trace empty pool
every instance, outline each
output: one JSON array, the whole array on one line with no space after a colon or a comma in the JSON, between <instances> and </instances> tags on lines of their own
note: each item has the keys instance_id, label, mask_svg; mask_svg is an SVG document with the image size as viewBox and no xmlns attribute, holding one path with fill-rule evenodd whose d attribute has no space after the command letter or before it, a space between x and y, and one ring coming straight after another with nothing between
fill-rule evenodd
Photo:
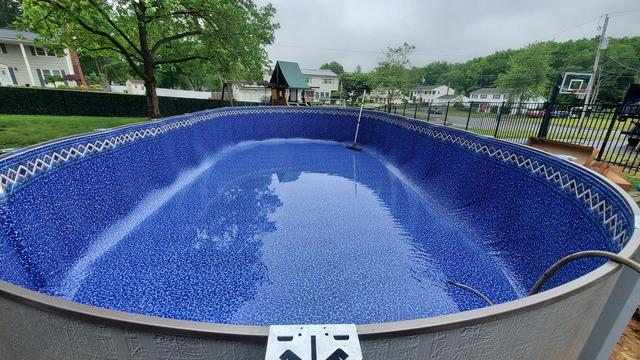
<instances>
[{"instance_id":1,"label":"empty pool","mask_svg":"<svg viewBox=\"0 0 640 360\"><path fill-rule=\"evenodd\" d=\"M578 357L621 271L617 265L593 257L567 265L547 282L540 294L528 297L529 290L547 268L562 257L581 250L604 250L631 256L638 246L635 217L638 207L605 180L570 163L529 148L379 112L364 112L359 135L361 152L345 148L354 135L358 112L345 109L263 107L221 109L169 118L61 140L19 151L0 160L0 317L0 349L13 358L67 358L88 353L119 358L154 358L169 351L221 358L263 358L269 324L357 323L365 358L398 358L428 354L442 358L492 358L523 353L524 358ZM465 284L481 292L496 305L490 306L477 294L450 282Z\"/></svg>"}]
</instances>

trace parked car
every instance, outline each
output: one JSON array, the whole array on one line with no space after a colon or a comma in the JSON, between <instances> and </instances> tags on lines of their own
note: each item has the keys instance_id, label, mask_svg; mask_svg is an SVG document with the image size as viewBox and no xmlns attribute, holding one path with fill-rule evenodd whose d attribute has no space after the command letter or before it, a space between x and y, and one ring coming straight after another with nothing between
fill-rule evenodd
<instances>
[{"instance_id":1,"label":"parked car","mask_svg":"<svg viewBox=\"0 0 640 360\"><path fill-rule=\"evenodd\" d=\"M551 117L554 118L573 118L577 117L576 114L575 114L568 110L555 110L551 112Z\"/></svg>"},{"instance_id":2,"label":"parked car","mask_svg":"<svg viewBox=\"0 0 640 360\"><path fill-rule=\"evenodd\" d=\"M432 114L442 114L441 110L438 108L433 107L429 109L429 112Z\"/></svg>"},{"instance_id":3,"label":"parked car","mask_svg":"<svg viewBox=\"0 0 640 360\"><path fill-rule=\"evenodd\" d=\"M545 111L541 109L530 109L532 110L528 110L527 114L529 117L536 118L542 118L544 115Z\"/></svg>"}]
</instances>

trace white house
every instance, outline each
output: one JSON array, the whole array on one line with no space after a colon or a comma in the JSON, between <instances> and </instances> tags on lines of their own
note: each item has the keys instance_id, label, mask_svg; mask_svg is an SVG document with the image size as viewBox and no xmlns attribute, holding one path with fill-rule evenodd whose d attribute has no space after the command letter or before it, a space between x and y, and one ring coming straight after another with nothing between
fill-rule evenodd
<instances>
[{"instance_id":1,"label":"white house","mask_svg":"<svg viewBox=\"0 0 640 360\"><path fill-rule=\"evenodd\" d=\"M410 96L413 101L418 103L429 102L439 97L447 95L455 95L455 90L446 85L419 85L415 87Z\"/></svg>"},{"instance_id":2,"label":"white house","mask_svg":"<svg viewBox=\"0 0 640 360\"><path fill-rule=\"evenodd\" d=\"M481 103L499 103L506 102L509 98L510 94L506 91L502 91L496 88L483 88L470 92L469 100L472 102ZM545 101L545 98L540 96L535 96L524 100L524 102L535 102L537 103Z\"/></svg>"},{"instance_id":3,"label":"white house","mask_svg":"<svg viewBox=\"0 0 640 360\"><path fill-rule=\"evenodd\" d=\"M496 88L480 88L480 89L470 92L469 96L470 102L489 103L501 103L505 101L509 98L509 94Z\"/></svg>"},{"instance_id":4,"label":"white house","mask_svg":"<svg viewBox=\"0 0 640 360\"><path fill-rule=\"evenodd\" d=\"M9 29L0 29L0 86L54 86L54 84L47 84L46 81L47 76L58 76L63 77L69 74L75 74L69 51L65 49L64 55L59 56L48 50L34 45L34 41L37 37L36 34L28 32L19 32ZM77 85L72 81L64 81L65 85L72 86Z\"/></svg>"},{"instance_id":5,"label":"white house","mask_svg":"<svg viewBox=\"0 0 640 360\"><path fill-rule=\"evenodd\" d=\"M433 105L445 105L448 103L461 103L466 105L469 101L470 100L469 98L465 96L460 94L461 95L444 95L437 97L432 100L431 100Z\"/></svg>"},{"instance_id":6,"label":"white house","mask_svg":"<svg viewBox=\"0 0 640 360\"><path fill-rule=\"evenodd\" d=\"M314 95L314 101L328 103L330 100L331 91L339 91L339 76L330 70L318 69L320 70L310 69L300 69L307 83L313 91Z\"/></svg>"},{"instance_id":7,"label":"white house","mask_svg":"<svg viewBox=\"0 0 640 360\"><path fill-rule=\"evenodd\" d=\"M384 105L388 103L388 97L389 93L386 89L380 88L376 88L372 90L370 96L369 94L370 99L377 103ZM403 95L401 90L395 90L392 95L393 97L391 103L396 105L401 104L408 101L408 98L404 95Z\"/></svg>"},{"instance_id":8,"label":"white house","mask_svg":"<svg viewBox=\"0 0 640 360\"><path fill-rule=\"evenodd\" d=\"M337 91L340 89L339 80L339 76L330 70L318 69L305 69L301 68L300 70L310 88L305 91L305 97L307 101L310 101L324 103L330 103L331 91ZM264 73L263 81L270 82L273 70L270 70Z\"/></svg>"},{"instance_id":9,"label":"white house","mask_svg":"<svg viewBox=\"0 0 640 360\"><path fill-rule=\"evenodd\" d=\"M234 100L239 102L262 103L269 102L271 93L269 89L267 89L264 83L255 82L251 81L237 81L232 84L232 91Z\"/></svg>"},{"instance_id":10,"label":"white house","mask_svg":"<svg viewBox=\"0 0 640 360\"><path fill-rule=\"evenodd\" d=\"M126 86L127 90L126 93L136 95L145 95L146 93L146 89L143 80L127 80L126 82Z\"/></svg>"}]
</instances>

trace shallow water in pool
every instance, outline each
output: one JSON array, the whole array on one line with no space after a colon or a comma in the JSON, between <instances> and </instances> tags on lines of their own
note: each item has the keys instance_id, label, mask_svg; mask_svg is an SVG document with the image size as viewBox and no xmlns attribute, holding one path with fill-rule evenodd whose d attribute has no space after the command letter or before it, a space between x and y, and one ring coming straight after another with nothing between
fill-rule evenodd
<instances>
[{"instance_id":1,"label":"shallow water in pool","mask_svg":"<svg viewBox=\"0 0 640 360\"><path fill-rule=\"evenodd\" d=\"M461 281L476 287L498 302L517 297L508 273L495 258L464 231L465 227L452 220L447 211L429 199L428 189L418 189L380 157L367 151L354 152L337 143L300 140L272 140L238 145L185 172L169 187L152 193L132 212L104 232L61 280L46 291L78 302L126 311L173 318L213 322L257 325L295 323L367 323L412 319L456 312L484 306L482 300L465 291L447 284L447 280Z\"/></svg>"}]
</instances>

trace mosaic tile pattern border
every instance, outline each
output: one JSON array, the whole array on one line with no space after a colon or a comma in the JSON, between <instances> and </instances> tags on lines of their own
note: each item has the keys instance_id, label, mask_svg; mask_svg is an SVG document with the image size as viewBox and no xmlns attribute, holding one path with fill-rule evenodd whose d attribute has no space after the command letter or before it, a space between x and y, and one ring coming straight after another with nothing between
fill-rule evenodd
<instances>
[{"instance_id":1,"label":"mosaic tile pattern border","mask_svg":"<svg viewBox=\"0 0 640 360\"><path fill-rule=\"evenodd\" d=\"M8 196L18 186L26 183L35 176L58 166L88 156L110 150L135 141L154 137L210 120L227 116L257 114L318 114L357 117L357 110L339 109L291 107L253 107L251 108L228 108L174 117L143 125L134 125L106 133L97 139L78 138L76 143L57 143L49 144L37 149L42 151L36 156L25 160L10 156L0 162L0 200ZM627 243L631 235L633 226L608 198L588 183L580 180L570 172L528 156L525 152L514 151L512 145L499 148L471 135L459 136L453 131L405 119L401 117L383 113L367 111L364 115L366 119L379 120L440 141L452 143L473 152L506 162L530 172L566 191L580 201L597 216L602 225L608 229L615 246L620 249ZM23 154L37 151L33 149Z\"/></svg>"}]
</instances>

